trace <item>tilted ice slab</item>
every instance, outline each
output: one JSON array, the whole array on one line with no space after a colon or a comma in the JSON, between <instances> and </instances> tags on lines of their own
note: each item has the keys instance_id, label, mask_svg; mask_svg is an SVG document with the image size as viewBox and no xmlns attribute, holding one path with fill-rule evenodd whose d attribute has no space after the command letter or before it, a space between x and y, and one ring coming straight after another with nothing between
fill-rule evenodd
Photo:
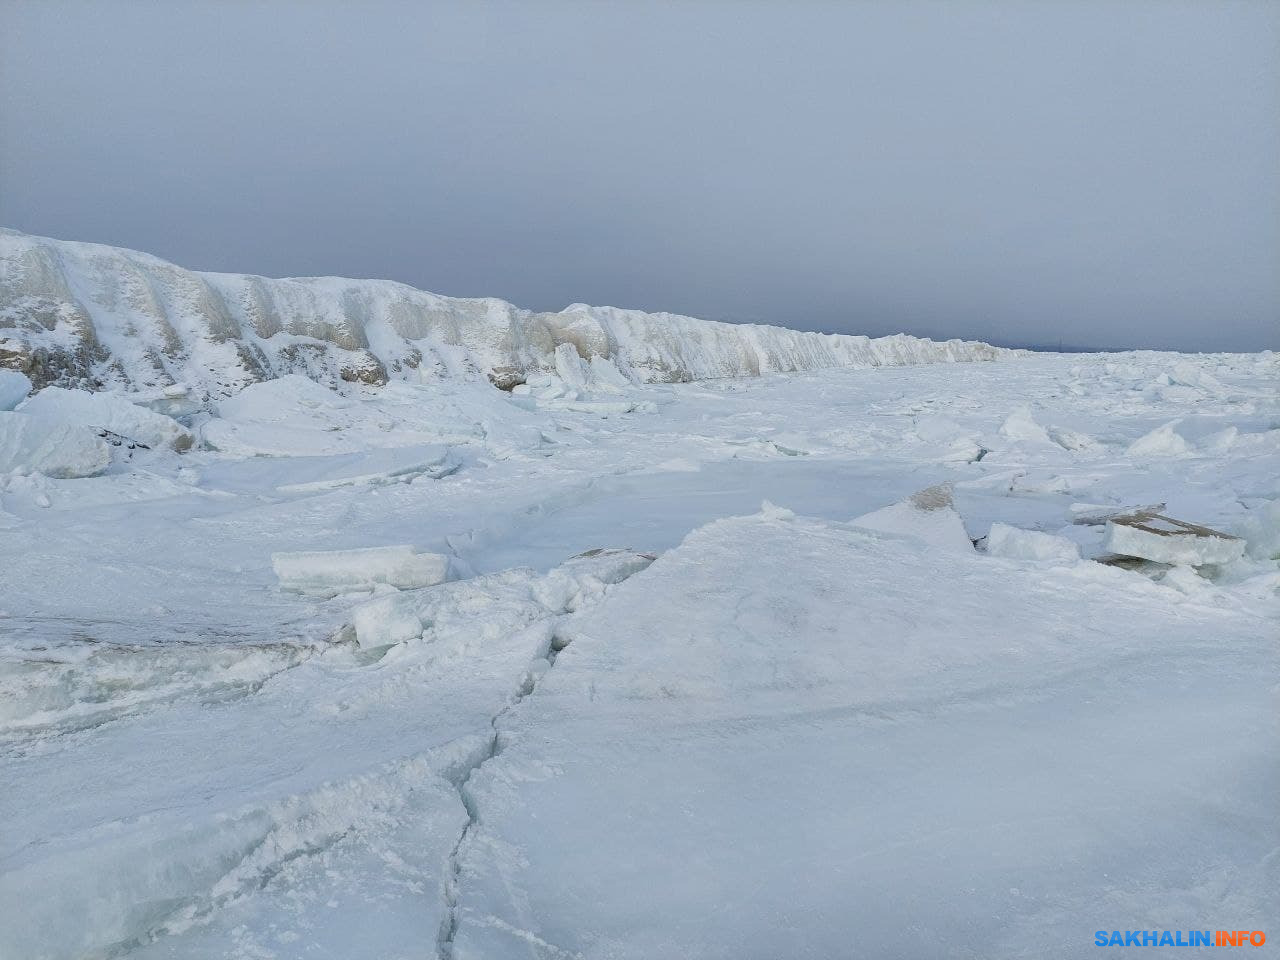
<instances>
[{"instance_id":1,"label":"tilted ice slab","mask_svg":"<svg viewBox=\"0 0 1280 960\"><path fill-rule=\"evenodd\" d=\"M1074 564L1082 558L1077 544L1063 537L1037 531L1023 529L1002 523L993 523L986 538L985 548L988 555L1013 559L1060 564Z\"/></svg>"},{"instance_id":2,"label":"tilted ice slab","mask_svg":"<svg viewBox=\"0 0 1280 960\"><path fill-rule=\"evenodd\" d=\"M866 529L913 538L935 549L972 553L973 545L967 534L962 520L954 506L952 490L948 485L938 485L922 490L899 502L858 517L852 521L853 525Z\"/></svg>"},{"instance_id":3,"label":"tilted ice slab","mask_svg":"<svg viewBox=\"0 0 1280 960\"><path fill-rule=\"evenodd\" d=\"M409 589L431 586L444 582L450 575L450 559L445 555L417 552L410 544L335 551L281 552L272 554L272 565L282 589L315 597L332 597L341 593L368 590L380 585Z\"/></svg>"},{"instance_id":4,"label":"tilted ice slab","mask_svg":"<svg viewBox=\"0 0 1280 960\"><path fill-rule=\"evenodd\" d=\"M294 372L333 385L346 382L427 381L488 376L504 387L521 382L531 373L565 373L555 354L562 345L591 364L594 381L673 382L847 366L860 367L996 359L1017 353L976 342L938 342L902 335L878 338L810 333L770 326L713 322L678 315L575 304L557 313L534 313L493 298L449 298L388 281L315 278L273 280L255 276L193 272L136 251L0 231L0 366L21 369L37 384L149 390L177 383L188 384L206 398L228 397L249 384Z\"/></svg>"},{"instance_id":5,"label":"tilted ice slab","mask_svg":"<svg viewBox=\"0 0 1280 960\"><path fill-rule=\"evenodd\" d=\"M563 650L525 698L497 721L501 749L464 784L473 823L458 851L458 880L447 956L460 960L513 956L621 960L659 957L1024 956L1029 942L1057 944L1061 956L1091 956L1093 929L1166 914L1265 916L1274 890L1274 813L1266 784L1274 767L1269 699L1277 674L1267 623L1233 609L1198 606L1136 575L1092 564L1055 568L955 551L775 511L711 523L557 631Z\"/></svg>"},{"instance_id":6,"label":"tilted ice slab","mask_svg":"<svg viewBox=\"0 0 1280 960\"><path fill-rule=\"evenodd\" d=\"M1195 566L1230 563L1244 556L1246 543L1243 539L1155 514L1136 514L1107 521L1106 549L1114 554L1150 560L1158 563Z\"/></svg>"}]
</instances>

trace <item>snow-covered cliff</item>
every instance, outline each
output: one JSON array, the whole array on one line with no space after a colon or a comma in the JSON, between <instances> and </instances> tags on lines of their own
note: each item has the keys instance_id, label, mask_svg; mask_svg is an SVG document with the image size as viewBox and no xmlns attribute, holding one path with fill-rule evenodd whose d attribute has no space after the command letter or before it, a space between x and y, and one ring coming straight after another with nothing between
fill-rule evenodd
<instances>
[{"instance_id":1,"label":"snow-covered cliff","mask_svg":"<svg viewBox=\"0 0 1280 960\"><path fill-rule=\"evenodd\" d=\"M780 327L712 322L678 315L575 304L557 313L535 313L494 298L447 298L388 281L329 278L279 279L190 271L144 253L109 246L53 240L0 229L0 366L23 371L38 388L50 384L96 389L150 390L183 383L205 399L229 396L249 384L296 372L326 384L488 377L503 388L522 382L528 374L554 370L556 346L570 343L581 358L609 359L625 377L637 382L671 382L845 366L872 366L996 359L1014 353L982 343L953 340L944 343L902 335L878 338L800 332Z\"/></svg>"}]
</instances>

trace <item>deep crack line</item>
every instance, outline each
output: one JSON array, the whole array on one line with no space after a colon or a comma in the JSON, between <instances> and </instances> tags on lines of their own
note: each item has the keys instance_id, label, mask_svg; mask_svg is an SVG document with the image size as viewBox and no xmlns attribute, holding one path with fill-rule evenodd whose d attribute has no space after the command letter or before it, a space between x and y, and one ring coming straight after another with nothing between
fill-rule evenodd
<instances>
[{"instance_id":1,"label":"deep crack line","mask_svg":"<svg viewBox=\"0 0 1280 960\"><path fill-rule=\"evenodd\" d=\"M604 549L585 553L571 559L564 568L574 582L574 592L553 605L541 600L550 615L524 628L534 646L535 654L528 664L523 677L502 708L489 719L491 735L487 749L449 778L468 816L446 861L441 888L444 910L437 938L438 960L453 960L455 939L461 922L460 893L464 855L479 824L479 813L468 787L475 773L505 750L501 727L502 719L534 692L543 677L554 667L559 653L572 641L560 628L567 619L601 602L608 590L648 567L656 559L653 555L615 549ZM577 570L571 565L589 560L593 569ZM598 556L604 566L596 566Z\"/></svg>"},{"instance_id":2,"label":"deep crack line","mask_svg":"<svg viewBox=\"0 0 1280 960\"><path fill-rule=\"evenodd\" d=\"M453 960L453 947L460 920L459 898L463 851L479 822L478 810L467 788L473 775L487 763L500 755L503 750L499 725L501 720L535 690L539 681L554 665L558 654L570 642L556 631L555 625L563 617L557 616L538 626L547 633L519 686L502 709L490 719L492 734L487 751L482 752L475 761L458 772L452 782L467 814L467 819L447 860L442 892L445 910L437 939L437 955L440 960ZM542 660L548 665L540 671L535 668Z\"/></svg>"},{"instance_id":3,"label":"deep crack line","mask_svg":"<svg viewBox=\"0 0 1280 960\"><path fill-rule=\"evenodd\" d=\"M459 921L458 908L461 867L461 852L469 837L478 823L478 814L466 788L472 774L499 753L498 734L495 726L488 750L473 764L465 770L454 785L468 817L447 860L446 875L442 890L445 909L437 939L437 955L440 960L452 960L454 939L456 935ZM491 724L495 724L500 713L491 720Z\"/></svg>"}]
</instances>

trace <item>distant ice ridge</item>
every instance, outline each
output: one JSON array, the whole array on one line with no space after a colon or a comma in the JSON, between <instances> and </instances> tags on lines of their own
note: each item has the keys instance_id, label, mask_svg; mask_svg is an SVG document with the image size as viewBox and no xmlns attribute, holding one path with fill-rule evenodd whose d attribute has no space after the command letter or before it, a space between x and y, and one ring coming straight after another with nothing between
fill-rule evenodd
<instances>
[{"instance_id":1,"label":"distant ice ridge","mask_svg":"<svg viewBox=\"0 0 1280 960\"><path fill-rule=\"evenodd\" d=\"M390 281L331 278L268 279L257 276L192 272L147 254L110 246L53 240L0 229L0 368L20 370L39 388L50 384L91 389L157 390L181 383L206 400L230 396L249 384L296 372L328 385L487 377L506 389L533 375L557 373L556 348L568 343L589 371L608 379L615 374L635 383L674 382L842 367L864 367L997 359L1018 353L974 341L937 342L905 335L876 338L803 332L771 326L714 322L677 315L574 304L557 313L535 313L494 298L448 298Z\"/></svg>"}]
</instances>

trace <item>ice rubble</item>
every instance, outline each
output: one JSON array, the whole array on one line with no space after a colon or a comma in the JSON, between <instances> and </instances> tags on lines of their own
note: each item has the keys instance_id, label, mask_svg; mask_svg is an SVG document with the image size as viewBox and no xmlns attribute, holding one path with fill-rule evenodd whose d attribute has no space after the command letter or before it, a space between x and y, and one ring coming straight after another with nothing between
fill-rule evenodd
<instances>
[{"instance_id":1,"label":"ice rubble","mask_svg":"<svg viewBox=\"0 0 1280 960\"><path fill-rule=\"evenodd\" d=\"M421 382L485 376L508 388L535 374L555 374L575 387L563 361L569 352L595 366L608 359L611 369L595 370L597 381L615 374L630 382L672 382L846 366L860 367L996 359L1017 354L985 344L959 341L935 342L903 335L877 338L809 333L768 326L727 324L668 314L575 304L558 313L533 313L499 300L442 297L388 281L312 278L271 280L255 276L197 273L133 250L35 237L5 229L0 240L0 360L21 365L40 385L118 387L142 392L181 382L203 398L225 398L252 383L296 372L332 386L400 380Z\"/></svg>"},{"instance_id":2,"label":"ice rubble","mask_svg":"<svg viewBox=\"0 0 1280 960\"><path fill-rule=\"evenodd\" d=\"M456 629L473 620L477 606L476 597L506 578L523 589L529 578L528 572L518 570L494 577L455 581L427 591L415 591L381 596L354 609L352 623L357 643L363 649L379 649L419 637L425 633ZM545 608L559 611L572 612L599 601L608 587L624 580L648 566L653 560L652 556L619 549L593 551L567 561L549 573L534 586L530 599ZM477 622L473 627L479 637L483 637L490 628Z\"/></svg>"},{"instance_id":3,"label":"ice rubble","mask_svg":"<svg viewBox=\"0 0 1280 960\"><path fill-rule=\"evenodd\" d=\"M280 552L271 554L272 566L284 590L317 597L331 597L343 593L371 590L381 584L399 589L411 589L443 583L450 575L450 559L444 555L418 552L411 544L334 551Z\"/></svg>"}]
</instances>

